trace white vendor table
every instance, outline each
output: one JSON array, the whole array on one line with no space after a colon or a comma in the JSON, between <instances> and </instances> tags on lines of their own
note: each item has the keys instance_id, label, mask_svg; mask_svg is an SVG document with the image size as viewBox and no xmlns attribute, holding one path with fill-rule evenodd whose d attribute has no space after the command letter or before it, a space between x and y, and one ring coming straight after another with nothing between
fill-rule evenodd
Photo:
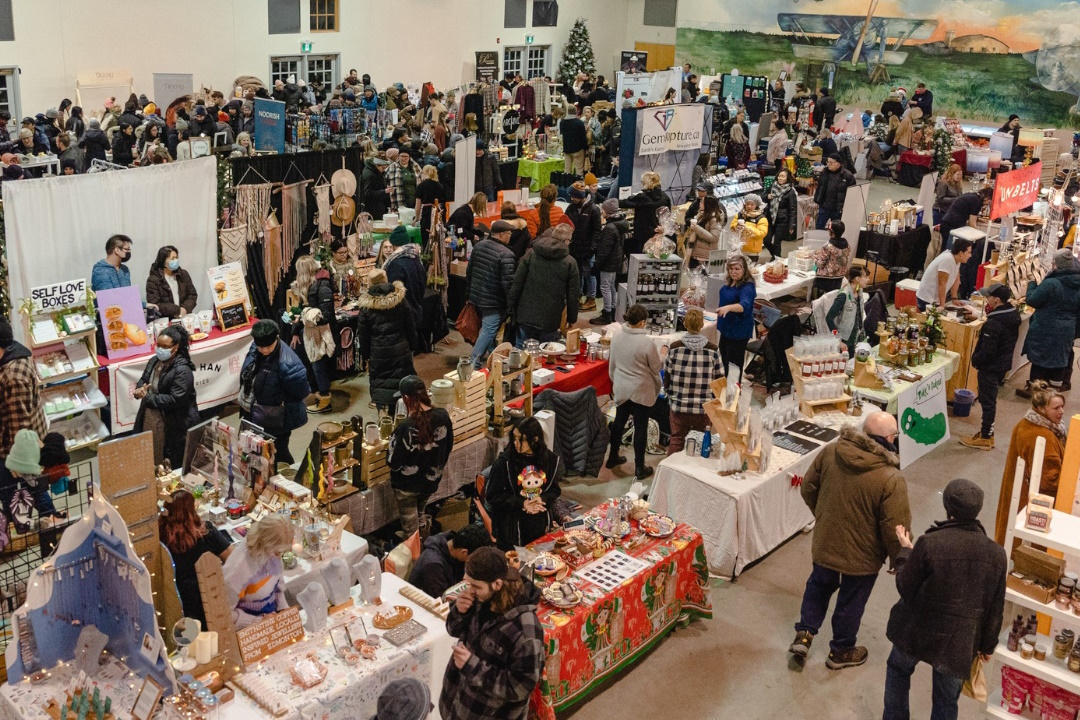
<instances>
[{"instance_id":1,"label":"white vendor table","mask_svg":"<svg viewBox=\"0 0 1080 720\"><path fill-rule=\"evenodd\" d=\"M235 399L239 394L241 368L250 346L250 325L222 334L215 328L208 338L191 344L190 355L195 368L194 377L199 409L205 410ZM140 403L132 394L152 354L107 364L110 408L113 435L133 428Z\"/></svg>"},{"instance_id":2,"label":"white vendor table","mask_svg":"<svg viewBox=\"0 0 1080 720\"><path fill-rule=\"evenodd\" d=\"M893 389L889 391L882 389L870 389L859 387L854 387L863 398L879 406L889 413L895 415L897 414L899 395L906 389L912 386L912 383L896 380L893 384ZM944 378L947 382L959 369L960 355L951 351L940 349L935 351L934 359L929 363L911 367L911 371L925 377L941 369L944 373ZM877 349L875 348L873 357L877 357Z\"/></svg>"},{"instance_id":3,"label":"white vendor table","mask_svg":"<svg viewBox=\"0 0 1080 720\"><path fill-rule=\"evenodd\" d=\"M290 570L284 570L285 590L286 598L290 604L297 604L296 595L303 590L312 582L317 582L323 585L324 589L328 589L322 574L322 570L334 557L323 560L312 560L298 557L296 566ZM368 544L365 539L349 532L343 532L341 538L341 554L334 556L343 558L351 571L353 566L361 561L368 551ZM354 573L353 578L354 582L358 580Z\"/></svg>"},{"instance_id":4,"label":"white vendor table","mask_svg":"<svg viewBox=\"0 0 1080 720\"><path fill-rule=\"evenodd\" d=\"M424 635L400 648L383 641L373 661L362 661L352 668L336 657L327 628L247 670L261 676L270 691L280 696L292 709L284 719L365 720L375 715L378 695L391 681L412 676L428 684L436 708L430 717L439 719L438 702L444 671L450 659L453 641L446 632L444 621L399 595L398 590L408 584L393 575L383 574L381 595L386 606L405 605L412 609L414 619L428 628ZM50 720L44 709L48 700L61 695L71 680L73 665L69 664L53 671L52 680L33 686L28 681L0 687L0 720ZM127 667L111 656L93 681L105 694L113 698L113 712L118 720L128 720L142 680L128 674ZM293 654L314 651L329 670L327 677L320 685L305 691L292 684L288 669ZM270 715L259 707L241 690L234 686L235 698L221 707L219 720L270 719ZM329 626L344 623L361 613L358 605L331 616ZM160 719L181 720L166 703L155 717ZM353 597L359 603L359 586L353 588ZM372 632L382 635L366 620Z\"/></svg>"},{"instance_id":5,"label":"white vendor table","mask_svg":"<svg viewBox=\"0 0 1080 720\"><path fill-rule=\"evenodd\" d=\"M808 299L811 288L817 273L813 271L797 271L789 270L788 277L781 283L772 283L764 281L759 275L756 279L757 298L770 300L802 292Z\"/></svg>"},{"instance_id":6,"label":"white vendor table","mask_svg":"<svg viewBox=\"0 0 1080 720\"><path fill-rule=\"evenodd\" d=\"M716 460L690 456L683 452L674 453L659 464L648 497L651 509L691 525L702 534L710 573L728 577L737 576L749 564L761 558L814 521L813 515L802 499L800 489L792 480L793 475L802 478L824 445L803 456L780 448L773 448L770 470L765 474L755 473L727 476L718 475ZM841 416L844 423L857 424L862 419Z\"/></svg>"}]
</instances>

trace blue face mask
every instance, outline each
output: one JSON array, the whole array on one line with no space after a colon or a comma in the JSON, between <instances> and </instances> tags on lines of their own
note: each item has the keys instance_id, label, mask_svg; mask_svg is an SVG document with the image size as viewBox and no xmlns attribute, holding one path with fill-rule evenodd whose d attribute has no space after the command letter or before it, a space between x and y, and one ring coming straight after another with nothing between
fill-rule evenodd
<instances>
[{"instance_id":1,"label":"blue face mask","mask_svg":"<svg viewBox=\"0 0 1080 720\"><path fill-rule=\"evenodd\" d=\"M157 347L155 351L157 357L159 361L163 362L167 361L172 358L173 354L173 349L169 348Z\"/></svg>"},{"instance_id":2,"label":"blue face mask","mask_svg":"<svg viewBox=\"0 0 1080 720\"><path fill-rule=\"evenodd\" d=\"M180 261L177 259L173 259L168 261L167 265L170 270L174 272L180 268Z\"/></svg>"}]
</instances>

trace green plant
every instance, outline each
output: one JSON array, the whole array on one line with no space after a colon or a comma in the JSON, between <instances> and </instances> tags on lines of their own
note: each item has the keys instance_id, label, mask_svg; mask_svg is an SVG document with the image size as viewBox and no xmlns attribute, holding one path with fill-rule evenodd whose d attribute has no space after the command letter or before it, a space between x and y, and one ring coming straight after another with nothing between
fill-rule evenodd
<instances>
[{"instance_id":1,"label":"green plant","mask_svg":"<svg viewBox=\"0 0 1080 720\"><path fill-rule=\"evenodd\" d=\"M939 128L933 132L933 166L935 171L939 173L939 176L943 176L945 172L952 163L953 135L943 128Z\"/></svg>"},{"instance_id":2,"label":"green plant","mask_svg":"<svg viewBox=\"0 0 1080 720\"><path fill-rule=\"evenodd\" d=\"M596 73L595 57L585 19L579 17L575 22L563 51L557 73L557 78L560 82L572 84L578 73L585 73L591 76Z\"/></svg>"},{"instance_id":3,"label":"green plant","mask_svg":"<svg viewBox=\"0 0 1080 720\"><path fill-rule=\"evenodd\" d=\"M944 347L946 336L942 323L943 314L939 308L935 306L928 306L925 312L925 319L923 323L923 333L927 338L929 343L936 347Z\"/></svg>"}]
</instances>

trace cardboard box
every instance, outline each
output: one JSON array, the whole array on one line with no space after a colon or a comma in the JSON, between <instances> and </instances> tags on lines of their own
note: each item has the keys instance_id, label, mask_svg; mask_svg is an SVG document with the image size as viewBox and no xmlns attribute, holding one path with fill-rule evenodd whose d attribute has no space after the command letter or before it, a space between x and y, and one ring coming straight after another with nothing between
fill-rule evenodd
<instances>
[{"instance_id":1,"label":"cardboard box","mask_svg":"<svg viewBox=\"0 0 1080 720\"><path fill-rule=\"evenodd\" d=\"M1039 602L1050 603L1055 597L1058 581L1065 571L1065 560L1051 556L1047 553L1025 545L1019 545L1012 552L1013 568L1007 577L1007 587Z\"/></svg>"},{"instance_id":2,"label":"cardboard box","mask_svg":"<svg viewBox=\"0 0 1080 720\"><path fill-rule=\"evenodd\" d=\"M554 370L547 368L533 369L532 376L533 387L539 387L551 383L554 378Z\"/></svg>"}]
</instances>

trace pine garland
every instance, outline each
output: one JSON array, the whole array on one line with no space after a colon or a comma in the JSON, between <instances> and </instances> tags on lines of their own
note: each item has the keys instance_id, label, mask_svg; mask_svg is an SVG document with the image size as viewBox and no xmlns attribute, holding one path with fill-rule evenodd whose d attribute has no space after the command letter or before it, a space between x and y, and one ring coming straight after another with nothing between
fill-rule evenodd
<instances>
[{"instance_id":1,"label":"pine garland","mask_svg":"<svg viewBox=\"0 0 1080 720\"><path fill-rule=\"evenodd\" d=\"M933 163L934 169L942 177L953 161L952 155L953 145L953 135L944 128L939 128L933 132Z\"/></svg>"},{"instance_id":2,"label":"pine garland","mask_svg":"<svg viewBox=\"0 0 1080 720\"><path fill-rule=\"evenodd\" d=\"M579 17L575 22L567 42L563 50L557 73L557 79L562 83L572 84L578 74L583 72L591 76L596 73L595 57L586 23L584 18Z\"/></svg>"}]
</instances>

